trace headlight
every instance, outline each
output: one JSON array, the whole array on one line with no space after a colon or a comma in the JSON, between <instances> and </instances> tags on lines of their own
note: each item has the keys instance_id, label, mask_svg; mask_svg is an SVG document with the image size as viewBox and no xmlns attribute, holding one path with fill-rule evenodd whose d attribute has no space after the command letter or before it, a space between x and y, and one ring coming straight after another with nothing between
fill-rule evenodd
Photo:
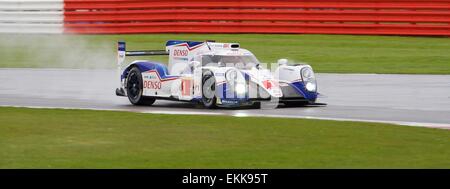
<instances>
[{"instance_id":1,"label":"headlight","mask_svg":"<svg viewBox=\"0 0 450 189\"><path fill-rule=\"evenodd\" d=\"M238 95L243 94L246 92L246 88L244 84L236 84L235 89L235 90Z\"/></svg>"},{"instance_id":2,"label":"headlight","mask_svg":"<svg viewBox=\"0 0 450 189\"><path fill-rule=\"evenodd\" d=\"M315 78L314 73L311 68L307 67L303 68L301 71L302 77L304 80L307 79L311 79Z\"/></svg>"},{"instance_id":3,"label":"headlight","mask_svg":"<svg viewBox=\"0 0 450 189\"><path fill-rule=\"evenodd\" d=\"M301 73L302 79L304 84L307 91L312 92L316 92L317 88L317 86L315 76L313 70L309 67L304 67L306 68L302 68Z\"/></svg>"},{"instance_id":4,"label":"headlight","mask_svg":"<svg viewBox=\"0 0 450 189\"><path fill-rule=\"evenodd\" d=\"M316 84L312 82L307 82L305 87L307 87L305 88L309 91L316 91Z\"/></svg>"}]
</instances>

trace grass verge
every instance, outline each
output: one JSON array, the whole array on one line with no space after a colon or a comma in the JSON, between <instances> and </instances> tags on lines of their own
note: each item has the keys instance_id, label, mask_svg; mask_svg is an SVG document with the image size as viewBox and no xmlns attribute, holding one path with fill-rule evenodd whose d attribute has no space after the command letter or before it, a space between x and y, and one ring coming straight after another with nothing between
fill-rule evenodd
<instances>
[{"instance_id":1,"label":"grass verge","mask_svg":"<svg viewBox=\"0 0 450 189\"><path fill-rule=\"evenodd\" d=\"M450 131L444 130L371 123L275 118L178 115L165 115L107 111L12 108L0 107L0 168L450 168Z\"/></svg>"},{"instance_id":2,"label":"grass verge","mask_svg":"<svg viewBox=\"0 0 450 189\"><path fill-rule=\"evenodd\" d=\"M43 67L58 68L114 68L116 60L115 48L117 40L127 40L129 49L164 49L165 41L173 39L202 41L212 39L222 42L239 42L242 48L246 48L252 51L261 62L271 63L280 58L288 58L296 62L305 62L312 65L316 72L337 73L383 73L392 74L396 73L405 74L450 74L450 38L375 36L327 35L282 35L274 34L270 35L252 34L158 34L136 35L11 35L1 34L0 38L1 58L0 67L30 67L39 68ZM165 62L167 58L155 57L149 57L152 59Z\"/></svg>"}]
</instances>

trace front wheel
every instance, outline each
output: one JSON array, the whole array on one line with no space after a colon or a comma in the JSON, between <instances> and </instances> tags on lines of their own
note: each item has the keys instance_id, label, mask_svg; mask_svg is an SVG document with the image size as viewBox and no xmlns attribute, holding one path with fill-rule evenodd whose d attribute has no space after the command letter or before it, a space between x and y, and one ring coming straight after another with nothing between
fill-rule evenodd
<instances>
[{"instance_id":1,"label":"front wheel","mask_svg":"<svg viewBox=\"0 0 450 189\"><path fill-rule=\"evenodd\" d=\"M214 76L212 72L210 71L205 71L204 73L203 71L202 84L202 102L205 108L215 108L217 107L216 103L217 99L215 93L215 89L216 81Z\"/></svg>"},{"instance_id":2,"label":"front wheel","mask_svg":"<svg viewBox=\"0 0 450 189\"><path fill-rule=\"evenodd\" d=\"M128 98L131 103L135 105L151 105L155 102L155 98L147 97L146 97L142 95L143 91L143 84L142 75L140 71L137 67L133 67L129 72L127 77L126 88Z\"/></svg>"}]
</instances>

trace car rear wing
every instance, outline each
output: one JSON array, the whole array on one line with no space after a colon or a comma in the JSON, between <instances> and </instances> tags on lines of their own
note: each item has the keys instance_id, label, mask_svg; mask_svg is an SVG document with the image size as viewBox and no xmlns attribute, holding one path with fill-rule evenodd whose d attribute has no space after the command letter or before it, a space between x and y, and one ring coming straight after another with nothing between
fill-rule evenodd
<instances>
[{"instance_id":1,"label":"car rear wing","mask_svg":"<svg viewBox=\"0 0 450 189\"><path fill-rule=\"evenodd\" d=\"M117 67L119 78L121 78L122 70L122 65L125 60L125 57L128 56L152 56L165 55L169 55L168 51L164 50L142 50L126 51L126 43L123 41L118 41L117 46L117 55L118 53L117 60Z\"/></svg>"},{"instance_id":2,"label":"car rear wing","mask_svg":"<svg viewBox=\"0 0 450 189\"><path fill-rule=\"evenodd\" d=\"M140 50L136 51L125 51L125 56L146 56L163 55L169 55L169 53L164 50Z\"/></svg>"},{"instance_id":3,"label":"car rear wing","mask_svg":"<svg viewBox=\"0 0 450 189\"><path fill-rule=\"evenodd\" d=\"M122 64L125 59L126 56L148 56L165 55L169 55L169 53L165 50L142 50L126 51L126 44L124 41L120 41L117 43L118 55L118 64Z\"/></svg>"},{"instance_id":4,"label":"car rear wing","mask_svg":"<svg viewBox=\"0 0 450 189\"><path fill-rule=\"evenodd\" d=\"M117 64L119 70L121 70L121 66L124 61L126 56L148 56L165 55L169 55L169 53L165 50L142 50L126 51L126 43L123 41L118 41L117 46L117 51L118 55Z\"/></svg>"}]
</instances>

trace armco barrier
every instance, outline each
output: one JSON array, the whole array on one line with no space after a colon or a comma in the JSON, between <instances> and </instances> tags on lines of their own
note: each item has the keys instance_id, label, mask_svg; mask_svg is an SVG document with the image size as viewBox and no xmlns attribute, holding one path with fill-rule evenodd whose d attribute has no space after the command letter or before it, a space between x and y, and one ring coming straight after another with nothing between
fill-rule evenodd
<instances>
[{"instance_id":1,"label":"armco barrier","mask_svg":"<svg viewBox=\"0 0 450 189\"><path fill-rule=\"evenodd\" d=\"M0 33L63 33L63 0L0 0Z\"/></svg>"},{"instance_id":2,"label":"armco barrier","mask_svg":"<svg viewBox=\"0 0 450 189\"><path fill-rule=\"evenodd\" d=\"M330 9L334 8L343 9L416 9L448 9L449 4L449 0L285 0L281 1L273 0L220 0L215 1L211 0L128 0L65 0L65 10L88 9L131 9L164 8L170 9L177 8L236 8L240 9L267 8L282 8L286 9L309 8Z\"/></svg>"},{"instance_id":3,"label":"armco barrier","mask_svg":"<svg viewBox=\"0 0 450 189\"><path fill-rule=\"evenodd\" d=\"M310 33L333 34L370 34L393 35L437 35L450 36L450 0L333 0L289 0L285 1L265 0L250 0L246 1L234 0L211 1L203 0L169 0L165 1L149 0L65 0L65 33L106 33L242 33Z\"/></svg>"},{"instance_id":4,"label":"armco barrier","mask_svg":"<svg viewBox=\"0 0 450 189\"><path fill-rule=\"evenodd\" d=\"M216 1L206 0L63 0L0 0L0 32L51 33L101 34L120 33L311 33L334 34L364 34L387 35L419 35L450 36L450 0L287 0L283 1L267 0L222 0Z\"/></svg>"}]
</instances>

